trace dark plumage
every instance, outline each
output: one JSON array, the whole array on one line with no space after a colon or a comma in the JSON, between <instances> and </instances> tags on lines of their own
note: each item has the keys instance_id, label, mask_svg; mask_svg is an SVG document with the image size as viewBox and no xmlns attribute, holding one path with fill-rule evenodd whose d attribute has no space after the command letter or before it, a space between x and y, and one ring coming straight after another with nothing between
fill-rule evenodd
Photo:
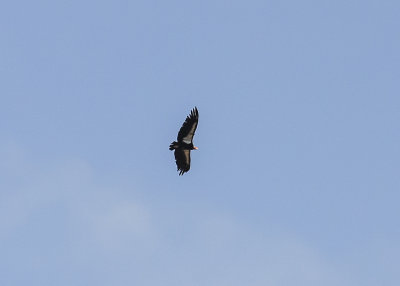
<instances>
[{"instance_id":1,"label":"dark plumage","mask_svg":"<svg viewBox=\"0 0 400 286\"><path fill-rule=\"evenodd\" d=\"M175 150L174 152L177 168L179 175L183 175L184 173L189 171L190 167L190 151L198 148L193 145L193 137L195 133L198 123L199 114L196 106L187 117L180 130L177 137L177 141L172 142L170 146L169 145L169 150Z\"/></svg>"}]
</instances>

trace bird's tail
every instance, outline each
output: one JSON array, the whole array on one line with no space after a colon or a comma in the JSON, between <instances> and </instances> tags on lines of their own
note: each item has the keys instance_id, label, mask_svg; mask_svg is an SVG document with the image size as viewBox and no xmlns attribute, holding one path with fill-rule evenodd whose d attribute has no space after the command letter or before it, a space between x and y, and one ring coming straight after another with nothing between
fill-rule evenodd
<instances>
[{"instance_id":1,"label":"bird's tail","mask_svg":"<svg viewBox=\"0 0 400 286\"><path fill-rule=\"evenodd\" d=\"M169 150L173 150L178 148L179 144L178 146L178 142L174 141L174 143L173 141L169 147Z\"/></svg>"}]
</instances>

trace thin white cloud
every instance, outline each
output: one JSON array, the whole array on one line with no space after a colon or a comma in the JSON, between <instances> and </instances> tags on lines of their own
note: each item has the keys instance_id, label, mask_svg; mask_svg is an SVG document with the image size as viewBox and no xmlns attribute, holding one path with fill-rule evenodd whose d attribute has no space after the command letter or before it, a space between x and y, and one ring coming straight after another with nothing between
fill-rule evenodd
<instances>
[{"instance_id":1,"label":"thin white cloud","mask_svg":"<svg viewBox=\"0 0 400 286\"><path fill-rule=\"evenodd\" d=\"M35 170L26 176L25 183L13 185L14 190L2 196L0 212L0 242L10 248L15 248L12 259L19 262L21 271L29 272L31 268L25 261L34 261L43 265L33 274L32 285L51 272L63 277L61 285L76 284L70 273L80 273L79 280L88 284L105 285L126 285L130 284L143 285L272 285L346 285L347 280L341 276L337 269L320 255L317 250L302 242L293 235L287 235L273 229L267 232L251 228L243 221L239 222L233 214L222 213L217 210L210 210L199 205L177 211L166 203L147 203L151 200L137 200L139 192L130 186L108 184L104 186L103 181L88 164L81 160L72 160L49 168L29 168ZM18 177L20 169L27 169L29 164L19 154L11 171ZM22 232L24 244L31 246L26 251L17 251L19 245L13 243L12 238Z\"/></svg>"}]
</instances>

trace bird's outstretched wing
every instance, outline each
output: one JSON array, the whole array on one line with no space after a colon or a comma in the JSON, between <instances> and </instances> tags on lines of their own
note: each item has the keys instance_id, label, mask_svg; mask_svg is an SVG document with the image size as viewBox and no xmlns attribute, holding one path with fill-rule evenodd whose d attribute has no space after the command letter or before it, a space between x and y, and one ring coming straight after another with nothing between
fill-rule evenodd
<instances>
[{"instance_id":1,"label":"bird's outstretched wing","mask_svg":"<svg viewBox=\"0 0 400 286\"><path fill-rule=\"evenodd\" d=\"M183 175L184 173L189 171L190 167L190 150L179 148L180 149L176 149L174 153L176 162L177 168L180 172L179 171L179 175Z\"/></svg>"},{"instance_id":2,"label":"bird's outstretched wing","mask_svg":"<svg viewBox=\"0 0 400 286\"><path fill-rule=\"evenodd\" d=\"M187 144L191 144L198 124L199 114L197 108L195 107L187 117L180 130L177 137L178 142L183 142Z\"/></svg>"}]
</instances>

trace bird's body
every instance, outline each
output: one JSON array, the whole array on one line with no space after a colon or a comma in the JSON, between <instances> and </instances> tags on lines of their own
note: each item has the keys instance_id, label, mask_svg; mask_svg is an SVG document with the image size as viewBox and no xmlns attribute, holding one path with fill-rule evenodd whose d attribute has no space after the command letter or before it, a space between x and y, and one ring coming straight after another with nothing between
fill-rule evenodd
<instances>
[{"instance_id":1,"label":"bird's body","mask_svg":"<svg viewBox=\"0 0 400 286\"><path fill-rule=\"evenodd\" d=\"M193 145L193 137L195 133L198 124L198 120L199 116L196 106L187 117L180 130L177 137L177 141L172 142L168 149L175 150L174 153L177 166L177 170L179 171L179 175L183 175L184 173L189 171L191 159L190 158L190 151L199 149Z\"/></svg>"}]
</instances>

